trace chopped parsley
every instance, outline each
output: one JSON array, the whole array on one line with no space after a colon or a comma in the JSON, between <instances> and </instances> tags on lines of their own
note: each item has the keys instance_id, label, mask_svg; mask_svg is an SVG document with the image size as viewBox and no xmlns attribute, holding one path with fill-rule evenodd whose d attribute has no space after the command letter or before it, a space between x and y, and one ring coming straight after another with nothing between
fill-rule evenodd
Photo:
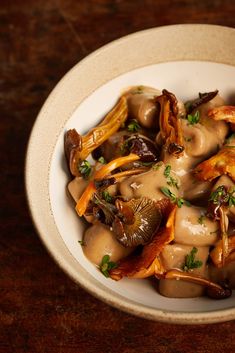
<instances>
[{"instance_id":1,"label":"chopped parsley","mask_svg":"<svg viewBox=\"0 0 235 353\"><path fill-rule=\"evenodd\" d=\"M228 204L229 207L235 206L235 188L230 189L227 191L223 184L216 189L216 190L212 192L209 198L209 202L210 200L214 205Z\"/></svg>"},{"instance_id":2,"label":"chopped parsley","mask_svg":"<svg viewBox=\"0 0 235 353\"><path fill-rule=\"evenodd\" d=\"M84 160L80 165L78 169L79 169L79 171L84 179L86 179L90 176L92 169L90 163L86 160Z\"/></svg>"},{"instance_id":3,"label":"chopped parsley","mask_svg":"<svg viewBox=\"0 0 235 353\"><path fill-rule=\"evenodd\" d=\"M160 189L163 194L167 197L180 208L181 208L183 204L184 204L189 207L190 206L192 205L188 202L189 201L182 199L184 198L177 198L175 194L171 192L171 190L169 188L165 187L161 187Z\"/></svg>"},{"instance_id":4,"label":"chopped parsley","mask_svg":"<svg viewBox=\"0 0 235 353\"><path fill-rule=\"evenodd\" d=\"M201 260L197 260L196 261L195 256L198 251L199 250L195 247L193 247L190 253L191 254L186 255L185 260L185 264L183 265L183 269L184 271L188 271L192 269L199 268L203 265L203 262Z\"/></svg>"},{"instance_id":5,"label":"chopped parsley","mask_svg":"<svg viewBox=\"0 0 235 353\"><path fill-rule=\"evenodd\" d=\"M107 190L106 190L102 192L102 197L106 202L111 203L113 201L113 197L111 196Z\"/></svg>"},{"instance_id":6,"label":"chopped parsley","mask_svg":"<svg viewBox=\"0 0 235 353\"><path fill-rule=\"evenodd\" d=\"M162 163L161 161L157 163L153 165L152 164L152 169L156 171L163 165L163 161Z\"/></svg>"},{"instance_id":7,"label":"chopped parsley","mask_svg":"<svg viewBox=\"0 0 235 353\"><path fill-rule=\"evenodd\" d=\"M117 264L114 262L110 261L110 256L108 255L104 255L101 262L100 267L99 265L100 270L104 276L108 278L109 276L109 271L117 267Z\"/></svg>"},{"instance_id":8,"label":"chopped parsley","mask_svg":"<svg viewBox=\"0 0 235 353\"><path fill-rule=\"evenodd\" d=\"M206 217L203 213L198 219L198 223L202 225L203 224Z\"/></svg>"},{"instance_id":9,"label":"chopped parsley","mask_svg":"<svg viewBox=\"0 0 235 353\"><path fill-rule=\"evenodd\" d=\"M166 165L164 173L164 176L167 178L170 176L171 168L172 167L168 164L169 165Z\"/></svg>"},{"instance_id":10,"label":"chopped parsley","mask_svg":"<svg viewBox=\"0 0 235 353\"><path fill-rule=\"evenodd\" d=\"M235 206L235 197L234 192L235 194L235 190L234 188L232 189L228 192L229 197L228 199L228 203L229 207Z\"/></svg>"},{"instance_id":11,"label":"chopped parsley","mask_svg":"<svg viewBox=\"0 0 235 353\"><path fill-rule=\"evenodd\" d=\"M136 89L131 93L134 94L142 94L143 92L144 86L140 86L142 85L136 87Z\"/></svg>"},{"instance_id":12,"label":"chopped parsley","mask_svg":"<svg viewBox=\"0 0 235 353\"><path fill-rule=\"evenodd\" d=\"M168 185L173 187L177 187L175 188L179 189L178 181L172 177L170 176L168 181L167 182Z\"/></svg>"},{"instance_id":13,"label":"chopped parsley","mask_svg":"<svg viewBox=\"0 0 235 353\"><path fill-rule=\"evenodd\" d=\"M98 162L102 164L106 164L106 162L103 156L101 156L98 160Z\"/></svg>"},{"instance_id":14,"label":"chopped parsley","mask_svg":"<svg viewBox=\"0 0 235 353\"><path fill-rule=\"evenodd\" d=\"M200 119L200 116L199 111L196 111L195 114L188 114L187 116L188 124L190 125L194 125L198 123Z\"/></svg>"},{"instance_id":15,"label":"chopped parsley","mask_svg":"<svg viewBox=\"0 0 235 353\"><path fill-rule=\"evenodd\" d=\"M226 196L226 191L223 185L219 186L216 190L211 193L209 198L208 201L212 201L215 204L220 204L221 200L221 198Z\"/></svg>"},{"instance_id":16,"label":"chopped parsley","mask_svg":"<svg viewBox=\"0 0 235 353\"><path fill-rule=\"evenodd\" d=\"M86 243L82 240L78 240L78 243L82 246L86 245L84 244Z\"/></svg>"},{"instance_id":17,"label":"chopped parsley","mask_svg":"<svg viewBox=\"0 0 235 353\"><path fill-rule=\"evenodd\" d=\"M190 137L184 136L184 140L187 142L191 142L192 140L192 138Z\"/></svg>"},{"instance_id":18,"label":"chopped parsley","mask_svg":"<svg viewBox=\"0 0 235 353\"><path fill-rule=\"evenodd\" d=\"M129 132L136 132L140 129L140 125L138 123L136 119L134 119L128 124L127 128Z\"/></svg>"},{"instance_id":19,"label":"chopped parsley","mask_svg":"<svg viewBox=\"0 0 235 353\"><path fill-rule=\"evenodd\" d=\"M178 181L170 175L171 171L171 167L168 163L168 166L167 164L164 171L164 175L167 179L167 183L169 186L176 187L178 190L179 188Z\"/></svg>"},{"instance_id":20,"label":"chopped parsley","mask_svg":"<svg viewBox=\"0 0 235 353\"><path fill-rule=\"evenodd\" d=\"M126 141L120 145L120 152L122 155L126 155L124 154L128 153L129 150L128 141Z\"/></svg>"}]
</instances>

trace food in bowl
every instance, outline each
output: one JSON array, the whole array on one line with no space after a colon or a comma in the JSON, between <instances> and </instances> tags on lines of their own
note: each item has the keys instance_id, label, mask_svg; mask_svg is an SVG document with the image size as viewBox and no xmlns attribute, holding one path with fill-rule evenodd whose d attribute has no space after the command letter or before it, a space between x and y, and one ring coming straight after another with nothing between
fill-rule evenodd
<instances>
[{"instance_id":1,"label":"food in bowl","mask_svg":"<svg viewBox=\"0 0 235 353\"><path fill-rule=\"evenodd\" d=\"M209 93L199 93L199 97L183 104L172 92L144 86L134 86L124 92L114 107L99 124L82 136L74 129L68 130L65 135L65 153L72 179L68 185L68 190L76 204L75 208L79 217L85 218L88 226L80 243L87 258L107 277L118 280L124 277L140 278L154 277L158 283L158 290L163 296L183 298L201 296L205 294L212 298L221 299L229 297L235 284L235 137L233 133L235 118L235 107L226 105L217 90Z\"/></svg>"}]
</instances>

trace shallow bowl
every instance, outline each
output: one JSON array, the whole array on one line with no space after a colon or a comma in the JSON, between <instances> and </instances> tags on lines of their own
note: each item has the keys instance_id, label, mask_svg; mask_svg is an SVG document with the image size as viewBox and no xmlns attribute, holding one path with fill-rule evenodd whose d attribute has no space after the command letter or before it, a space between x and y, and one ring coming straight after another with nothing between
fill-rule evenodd
<instances>
[{"instance_id":1,"label":"shallow bowl","mask_svg":"<svg viewBox=\"0 0 235 353\"><path fill-rule=\"evenodd\" d=\"M176 25L146 30L124 37L105 46L88 56L69 71L56 86L44 104L34 124L28 146L26 162L26 185L28 201L35 226L43 242L59 266L77 283L98 298L115 307L135 315L150 319L172 323L186 323L190 324L210 323L235 319L235 295L226 300L216 301L204 297L189 299L171 299L160 296L148 280L136 280L124 279L118 282L107 279L86 259L78 242L82 237L84 223L79 220L71 202L66 193L66 185L69 180L69 174L66 166L63 149L63 140L65 131L70 128L76 128L81 134L96 124L115 103L123 89L132 85L147 85L161 89L165 88L175 93L177 97L184 100L194 98L198 93L218 89L223 97L231 101L235 96L235 29L210 25Z\"/></svg>"}]
</instances>

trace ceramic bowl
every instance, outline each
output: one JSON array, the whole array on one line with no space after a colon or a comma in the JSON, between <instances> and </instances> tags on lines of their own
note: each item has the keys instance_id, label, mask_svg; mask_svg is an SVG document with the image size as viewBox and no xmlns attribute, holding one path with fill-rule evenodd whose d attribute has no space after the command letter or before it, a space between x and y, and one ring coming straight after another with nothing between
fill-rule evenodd
<instances>
[{"instance_id":1,"label":"ceramic bowl","mask_svg":"<svg viewBox=\"0 0 235 353\"><path fill-rule=\"evenodd\" d=\"M75 128L82 134L96 124L115 103L123 89L132 85L146 85L171 91L179 98L184 100L194 98L198 93L218 89L226 100L235 95L235 29L209 25L176 25L150 29L126 36L109 44L94 52L71 69L56 86L44 104L36 120L29 141L26 162L26 186L29 205L34 223L41 239L59 266L77 283L98 298L115 307L135 315L150 319L172 323L210 323L235 319L235 295L225 300L217 301L204 297L189 299L171 299L159 295L148 280L136 280L124 279L118 282L106 278L86 259L78 242L82 237L84 224L77 216L72 203L66 192L66 186L69 180L69 175L65 161L63 147L64 134L67 129Z\"/></svg>"}]
</instances>

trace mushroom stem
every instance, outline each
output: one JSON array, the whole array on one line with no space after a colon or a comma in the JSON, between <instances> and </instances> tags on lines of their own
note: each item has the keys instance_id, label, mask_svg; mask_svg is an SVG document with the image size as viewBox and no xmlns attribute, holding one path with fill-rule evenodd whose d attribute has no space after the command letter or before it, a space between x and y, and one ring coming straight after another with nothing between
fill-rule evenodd
<instances>
[{"instance_id":1,"label":"mushroom stem","mask_svg":"<svg viewBox=\"0 0 235 353\"><path fill-rule=\"evenodd\" d=\"M228 288L220 286L220 285L213 282L202 277L194 275L195 274L184 272L179 270L173 269L165 273L164 278L167 279L182 280L190 282L201 285L206 287L208 296L214 299L223 299L228 297L231 296L232 291Z\"/></svg>"},{"instance_id":2,"label":"mushroom stem","mask_svg":"<svg viewBox=\"0 0 235 353\"><path fill-rule=\"evenodd\" d=\"M97 171L96 171L94 175L93 180L90 181L87 187L81 197L78 201L76 206L76 210L79 216L83 216L87 208L88 204L96 190L96 187L94 182L95 180L99 180L104 178L117 168L123 165L134 161L139 159L139 156L138 156L134 154L129 154L128 156L120 157L110 162L102 167Z\"/></svg>"},{"instance_id":3,"label":"mushroom stem","mask_svg":"<svg viewBox=\"0 0 235 353\"><path fill-rule=\"evenodd\" d=\"M132 175L134 175L146 172L149 168L144 167L142 168L138 168L127 170L114 174L109 175L105 178L107 179L114 178L116 179Z\"/></svg>"}]
</instances>

